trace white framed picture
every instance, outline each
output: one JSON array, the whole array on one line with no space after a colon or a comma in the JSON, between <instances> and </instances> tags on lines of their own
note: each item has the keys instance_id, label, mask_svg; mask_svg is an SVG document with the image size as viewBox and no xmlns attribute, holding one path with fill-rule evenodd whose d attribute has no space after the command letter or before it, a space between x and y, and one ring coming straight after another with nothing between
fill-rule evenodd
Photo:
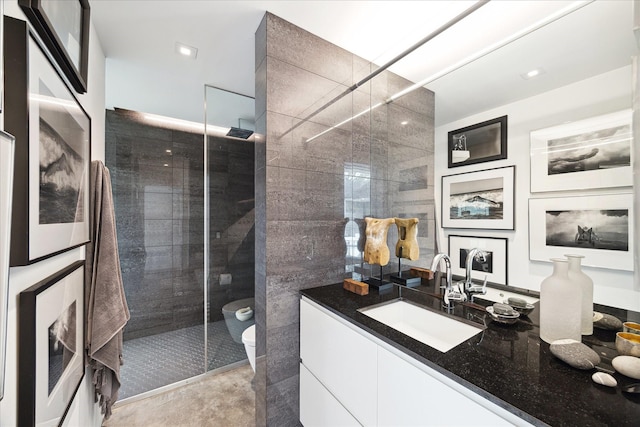
<instances>
[{"instance_id":1,"label":"white framed picture","mask_svg":"<svg viewBox=\"0 0 640 427\"><path fill-rule=\"evenodd\" d=\"M632 144L631 109L617 112L530 132L531 193L541 192L600 188L632 186L632 165L631 148Z\"/></svg>"},{"instance_id":2,"label":"white framed picture","mask_svg":"<svg viewBox=\"0 0 640 427\"><path fill-rule=\"evenodd\" d=\"M633 230L633 221L634 215L632 193L624 194L597 195L533 199L529 199L529 226L530 260L548 261L552 258L562 257L568 253L583 255L582 265L610 269L633 271L633 255L634 251Z\"/></svg>"},{"instance_id":3,"label":"white framed picture","mask_svg":"<svg viewBox=\"0 0 640 427\"><path fill-rule=\"evenodd\" d=\"M445 176L442 177L442 228L504 229L502 230L514 230L514 200L515 166L505 167Z\"/></svg>"}]
</instances>

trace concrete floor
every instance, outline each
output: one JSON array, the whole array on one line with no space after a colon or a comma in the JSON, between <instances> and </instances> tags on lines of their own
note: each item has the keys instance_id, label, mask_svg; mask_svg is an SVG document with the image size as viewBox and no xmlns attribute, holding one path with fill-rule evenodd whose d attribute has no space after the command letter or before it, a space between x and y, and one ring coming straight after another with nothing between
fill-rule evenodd
<instances>
[{"instance_id":1,"label":"concrete floor","mask_svg":"<svg viewBox=\"0 0 640 427\"><path fill-rule=\"evenodd\" d=\"M111 417L103 423L103 427L152 427L179 426L244 427L255 426L255 393L251 385L254 374L249 364L225 372L210 375L193 383L146 398L116 406Z\"/></svg>"}]
</instances>

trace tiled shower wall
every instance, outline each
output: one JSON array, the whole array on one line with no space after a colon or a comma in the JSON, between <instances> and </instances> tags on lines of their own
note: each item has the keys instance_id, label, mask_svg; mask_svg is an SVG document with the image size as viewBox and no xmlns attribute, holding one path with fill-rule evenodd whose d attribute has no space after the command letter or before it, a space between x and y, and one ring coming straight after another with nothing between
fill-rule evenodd
<instances>
[{"instance_id":1,"label":"tiled shower wall","mask_svg":"<svg viewBox=\"0 0 640 427\"><path fill-rule=\"evenodd\" d=\"M265 137L256 146L256 282L257 332L256 417L258 425L294 426L299 424L299 290L339 282L359 271L371 271L361 261L362 255L354 238L364 216L385 217L418 217L421 260L414 264L423 265L432 259L434 250L433 149L433 92L423 89L367 112L370 107L409 86L409 82L387 71L343 97L336 97L374 70L371 64L267 12L256 34L256 130ZM389 234L389 245L393 255L397 233L393 225ZM337 127L332 127L350 117L356 117Z\"/></svg>"},{"instance_id":2,"label":"tiled shower wall","mask_svg":"<svg viewBox=\"0 0 640 427\"><path fill-rule=\"evenodd\" d=\"M203 134L150 125L141 119L142 114L125 110L106 110L106 164L111 172L118 237L118 244L125 291L132 317L125 328L125 339L141 337L203 323L204 291L204 179ZM232 300L253 296L254 278L253 179L253 143L222 138L210 139L211 237L210 321L222 320L221 306ZM219 286L219 273L232 273L232 285Z\"/></svg>"}]
</instances>

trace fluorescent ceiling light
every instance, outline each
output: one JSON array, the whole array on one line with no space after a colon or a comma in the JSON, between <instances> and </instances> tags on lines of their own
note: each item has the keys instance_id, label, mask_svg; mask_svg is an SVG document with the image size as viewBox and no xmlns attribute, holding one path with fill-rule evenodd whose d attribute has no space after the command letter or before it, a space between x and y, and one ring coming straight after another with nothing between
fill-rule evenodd
<instances>
[{"instance_id":1,"label":"fluorescent ceiling light","mask_svg":"<svg viewBox=\"0 0 640 427\"><path fill-rule=\"evenodd\" d=\"M178 42L176 42L175 47L175 51L181 55L184 56L188 57L192 59L196 59L198 49L194 47L186 45L182 43Z\"/></svg>"}]
</instances>

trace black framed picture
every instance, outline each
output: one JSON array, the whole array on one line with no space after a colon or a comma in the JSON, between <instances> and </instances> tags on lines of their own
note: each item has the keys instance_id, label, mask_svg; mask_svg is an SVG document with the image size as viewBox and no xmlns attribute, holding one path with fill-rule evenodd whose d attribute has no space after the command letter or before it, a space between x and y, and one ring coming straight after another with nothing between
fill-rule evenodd
<instances>
[{"instance_id":1,"label":"black framed picture","mask_svg":"<svg viewBox=\"0 0 640 427\"><path fill-rule=\"evenodd\" d=\"M89 179L91 122L89 117L49 60L31 33L25 21L5 17L4 33L5 41L5 129L16 138L12 216L10 266L26 265L89 242Z\"/></svg>"},{"instance_id":2,"label":"black framed picture","mask_svg":"<svg viewBox=\"0 0 640 427\"><path fill-rule=\"evenodd\" d=\"M87 87L90 16L89 0L18 0L18 3L36 30L75 90L79 93L86 93Z\"/></svg>"},{"instance_id":3,"label":"black framed picture","mask_svg":"<svg viewBox=\"0 0 640 427\"><path fill-rule=\"evenodd\" d=\"M449 254L451 261L452 274L463 277L466 275L466 268L467 254L474 248L479 250L475 255L472 261L472 269L471 273L472 279L482 282L486 279L488 282L503 285L508 285L508 252L507 248L508 240L507 238L454 235L448 235L449 250Z\"/></svg>"},{"instance_id":4,"label":"black framed picture","mask_svg":"<svg viewBox=\"0 0 640 427\"><path fill-rule=\"evenodd\" d=\"M84 375L84 261L78 261L25 290L19 294L18 379L18 425L23 426L48 425L60 425L66 414Z\"/></svg>"},{"instance_id":5,"label":"black framed picture","mask_svg":"<svg viewBox=\"0 0 640 427\"><path fill-rule=\"evenodd\" d=\"M448 132L448 168L472 164L487 162L507 158L507 116L500 117Z\"/></svg>"}]
</instances>

